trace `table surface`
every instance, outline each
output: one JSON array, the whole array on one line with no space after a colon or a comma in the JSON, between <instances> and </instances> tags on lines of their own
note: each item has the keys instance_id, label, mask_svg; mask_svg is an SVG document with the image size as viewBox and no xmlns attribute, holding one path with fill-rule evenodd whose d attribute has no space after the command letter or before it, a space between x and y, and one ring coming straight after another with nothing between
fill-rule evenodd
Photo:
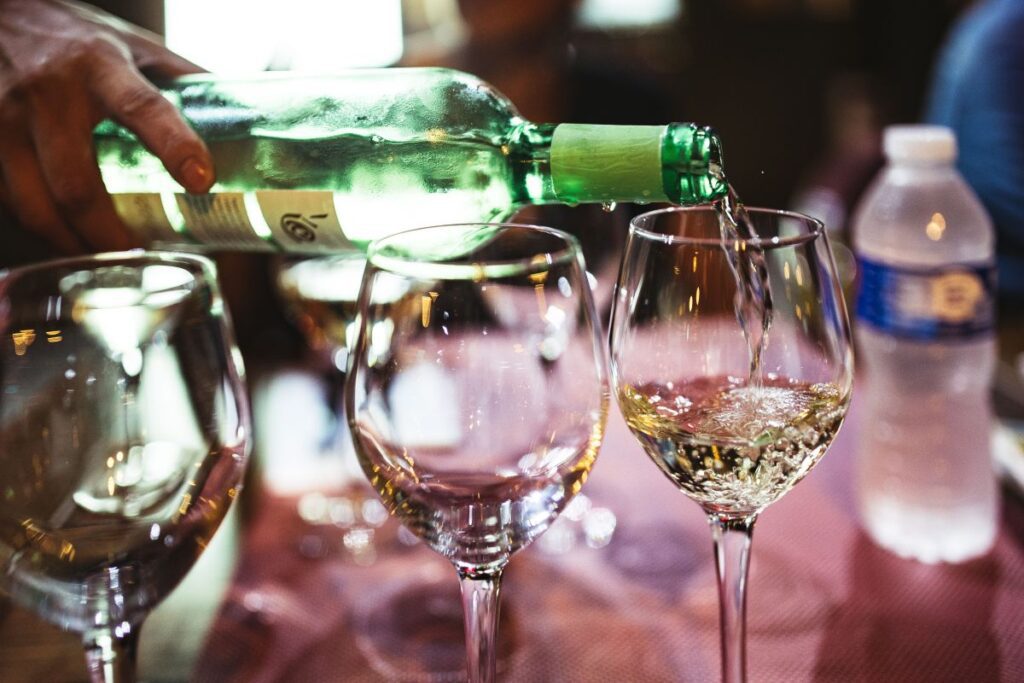
<instances>
[{"instance_id":1,"label":"table surface","mask_svg":"<svg viewBox=\"0 0 1024 683\"><path fill-rule=\"evenodd\" d=\"M897 558L875 547L858 528L852 496L853 454L858 425L856 403L833 448L807 479L762 515L755 530L749 587L748 666L751 681L1021 681L1024 671L1024 502L1007 499L996 548L985 558L959 566L927 566ZM311 527L298 518L294 499L263 493L252 504L236 543L229 532L208 555L220 555L228 561L201 567L171 599L176 611L161 607L143 631L142 672L144 680L217 682L460 680L462 648L457 582L451 566L423 546L399 543L390 523L376 531L379 548L373 559L336 550L318 558L298 549L311 538ZM503 584L499 658L501 681L713 681L718 679L718 606L710 536L703 514L648 461L616 412L612 414L600 458L584 491L594 507L611 509L618 523L609 544L595 549L583 542L582 523L566 519L555 542L535 545L512 559ZM0 681L83 680L74 637L59 633L17 609L0 610ZM329 526L312 532L315 538L337 541L341 533Z\"/></svg>"}]
</instances>

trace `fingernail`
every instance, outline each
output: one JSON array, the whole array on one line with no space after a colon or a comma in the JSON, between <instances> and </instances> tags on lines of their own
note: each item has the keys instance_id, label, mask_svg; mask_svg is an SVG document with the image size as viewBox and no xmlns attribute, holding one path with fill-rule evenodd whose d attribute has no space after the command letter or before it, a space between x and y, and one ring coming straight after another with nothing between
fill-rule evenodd
<instances>
[{"instance_id":1,"label":"fingernail","mask_svg":"<svg viewBox=\"0 0 1024 683\"><path fill-rule=\"evenodd\" d=\"M180 175L183 181L185 188L191 192L199 193L207 191L211 187L213 176L212 169L206 164L195 157L190 157L183 162L180 168Z\"/></svg>"}]
</instances>

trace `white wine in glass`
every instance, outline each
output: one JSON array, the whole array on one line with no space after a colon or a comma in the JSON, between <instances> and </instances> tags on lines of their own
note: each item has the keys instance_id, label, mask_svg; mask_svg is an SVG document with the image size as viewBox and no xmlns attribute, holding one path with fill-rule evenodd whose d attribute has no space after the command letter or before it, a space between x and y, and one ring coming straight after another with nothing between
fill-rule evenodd
<instances>
[{"instance_id":1,"label":"white wine in glass","mask_svg":"<svg viewBox=\"0 0 1024 683\"><path fill-rule=\"evenodd\" d=\"M707 513L714 537L719 584L723 680L733 683L745 680L745 588L752 530L759 513L802 480L825 453L842 424L849 403L853 373L851 342L843 300L825 230L819 222L798 214L760 209L745 210L748 232L738 234L722 214L724 206L657 210L633 219L613 307L611 341L612 382L627 425L656 465Z\"/></svg>"}]
</instances>

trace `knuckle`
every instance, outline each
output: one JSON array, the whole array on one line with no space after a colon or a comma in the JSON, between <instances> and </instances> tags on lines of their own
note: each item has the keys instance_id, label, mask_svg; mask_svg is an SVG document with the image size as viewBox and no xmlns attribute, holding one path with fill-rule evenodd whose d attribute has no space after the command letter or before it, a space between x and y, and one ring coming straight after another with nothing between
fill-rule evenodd
<instances>
[{"instance_id":1,"label":"knuckle","mask_svg":"<svg viewBox=\"0 0 1024 683\"><path fill-rule=\"evenodd\" d=\"M157 90L143 86L130 88L120 94L114 104L115 111L120 116L131 119L151 116L157 113L165 101Z\"/></svg>"},{"instance_id":2,"label":"knuckle","mask_svg":"<svg viewBox=\"0 0 1024 683\"><path fill-rule=\"evenodd\" d=\"M90 65L101 59L125 55L123 47L110 36L102 33L95 33L75 40L69 44L64 52L66 60L72 64Z\"/></svg>"},{"instance_id":3,"label":"knuckle","mask_svg":"<svg viewBox=\"0 0 1024 683\"><path fill-rule=\"evenodd\" d=\"M117 57L124 57L125 49L108 36L101 34L95 34L87 36L74 38L59 42L60 49L48 51L31 63L25 64L19 69L16 79L16 86L27 92L33 92L51 87L56 84L63 84L86 77L97 65Z\"/></svg>"},{"instance_id":4,"label":"knuckle","mask_svg":"<svg viewBox=\"0 0 1024 683\"><path fill-rule=\"evenodd\" d=\"M184 160L189 157L204 156L204 147L202 141L189 129L182 130L176 127L172 130L168 130L157 145L161 153L161 157Z\"/></svg>"},{"instance_id":5,"label":"knuckle","mask_svg":"<svg viewBox=\"0 0 1024 683\"><path fill-rule=\"evenodd\" d=\"M55 66L53 59L48 57L21 70L12 81L9 91L11 99L20 99L28 101L35 95L52 89L58 85L59 79L57 75L59 67Z\"/></svg>"}]
</instances>

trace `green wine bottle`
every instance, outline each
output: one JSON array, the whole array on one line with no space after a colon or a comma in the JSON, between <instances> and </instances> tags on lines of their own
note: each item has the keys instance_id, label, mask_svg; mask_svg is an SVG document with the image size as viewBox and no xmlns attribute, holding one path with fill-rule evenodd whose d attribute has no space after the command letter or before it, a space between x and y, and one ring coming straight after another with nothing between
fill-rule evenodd
<instances>
[{"instance_id":1,"label":"green wine bottle","mask_svg":"<svg viewBox=\"0 0 1024 683\"><path fill-rule=\"evenodd\" d=\"M685 123L662 126L619 126L533 123L523 120L509 101L477 77L444 68L358 70L334 76L261 75L249 80L202 75L178 79L164 92L207 143L214 158L217 182L208 195L187 195L131 132L107 120L94 131L98 160L107 187L123 220L152 244L198 244L216 248L327 252L362 247L372 239L419 225L503 220L525 204L631 201L691 204L707 202L726 193L720 140L711 129Z\"/></svg>"}]
</instances>

